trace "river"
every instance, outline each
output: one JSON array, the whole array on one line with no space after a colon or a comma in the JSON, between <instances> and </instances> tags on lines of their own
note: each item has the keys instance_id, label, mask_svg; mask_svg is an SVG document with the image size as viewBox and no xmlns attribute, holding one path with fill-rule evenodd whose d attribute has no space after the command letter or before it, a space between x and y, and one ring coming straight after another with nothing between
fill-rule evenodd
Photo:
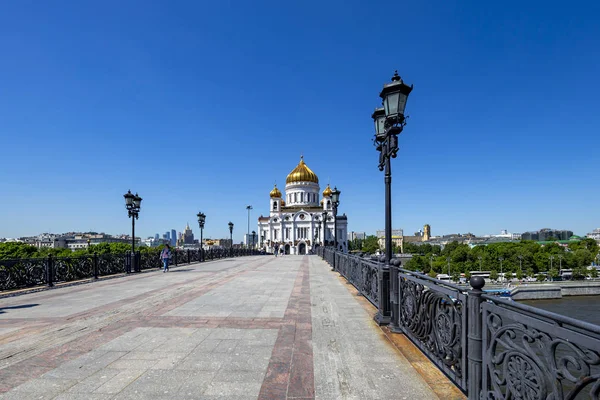
<instances>
[{"instance_id":1,"label":"river","mask_svg":"<svg viewBox=\"0 0 600 400\"><path fill-rule=\"evenodd\" d=\"M536 300L523 300L518 302L570 317L595 324L600 326L600 296L568 296L560 299Z\"/></svg>"}]
</instances>

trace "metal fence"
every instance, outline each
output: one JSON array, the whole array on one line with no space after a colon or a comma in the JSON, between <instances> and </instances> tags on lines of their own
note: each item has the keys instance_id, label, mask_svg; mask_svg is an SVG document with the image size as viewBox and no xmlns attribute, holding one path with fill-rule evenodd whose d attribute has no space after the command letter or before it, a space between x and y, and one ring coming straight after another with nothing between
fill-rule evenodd
<instances>
[{"instance_id":1,"label":"metal fence","mask_svg":"<svg viewBox=\"0 0 600 400\"><path fill-rule=\"evenodd\" d=\"M93 254L69 257L55 257L0 260L0 292L44 285L52 286L56 283L69 282L86 279L96 279L100 276L137 272L144 270L162 268L163 264L158 252L136 252L133 261L131 253L121 254ZM173 250L170 263L174 266L229 257L234 257L265 254L257 250L247 249L213 249L204 251L187 249L185 250Z\"/></svg>"},{"instance_id":2,"label":"metal fence","mask_svg":"<svg viewBox=\"0 0 600 400\"><path fill-rule=\"evenodd\" d=\"M595 325L486 294L482 291L485 281L480 277L471 278L471 288L446 283L418 273L400 268L398 260L389 267L378 260L340 253L328 248L319 248L317 254L328 262L378 308L378 316L391 313L390 330L404 334L471 399L510 400L515 399L548 400L571 399L600 399L600 326ZM393 274L384 274L391 268L397 268L397 282L387 282ZM384 296L383 291L389 292L389 296ZM377 283L373 283L373 277L377 277Z\"/></svg>"}]
</instances>

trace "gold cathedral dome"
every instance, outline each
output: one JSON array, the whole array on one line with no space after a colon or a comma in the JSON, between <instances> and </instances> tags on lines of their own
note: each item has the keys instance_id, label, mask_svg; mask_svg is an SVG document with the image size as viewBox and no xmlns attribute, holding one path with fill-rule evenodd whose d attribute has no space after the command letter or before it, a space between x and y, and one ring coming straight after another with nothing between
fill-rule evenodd
<instances>
[{"instance_id":1,"label":"gold cathedral dome","mask_svg":"<svg viewBox=\"0 0 600 400\"><path fill-rule=\"evenodd\" d=\"M270 193L270 197L273 198L281 198L281 193L277 187L276 184L273 189Z\"/></svg>"},{"instance_id":2,"label":"gold cathedral dome","mask_svg":"<svg viewBox=\"0 0 600 400\"><path fill-rule=\"evenodd\" d=\"M325 197L330 197L332 195L332 191L329 184L328 184L324 191L323 190L322 196Z\"/></svg>"},{"instance_id":3,"label":"gold cathedral dome","mask_svg":"<svg viewBox=\"0 0 600 400\"><path fill-rule=\"evenodd\" d=\"M302 155L300 162L295 168L295 169L290 172L286 179L286 184L298 182L310 182L319 183L318 178L316 174L304 163Z\"/></svg>"}]
</instances>

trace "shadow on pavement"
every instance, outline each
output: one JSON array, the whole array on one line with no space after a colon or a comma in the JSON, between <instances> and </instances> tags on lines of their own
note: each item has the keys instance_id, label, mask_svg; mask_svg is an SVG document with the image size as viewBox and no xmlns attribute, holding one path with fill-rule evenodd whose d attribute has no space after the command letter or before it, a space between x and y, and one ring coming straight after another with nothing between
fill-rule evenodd
<instances>
[{"instance_id":1,"label":"shadow on pavement","mask_svg":"<svg viewBox=\"0 0 600 400\"><path fill-rule=\"evenodd\" d=\"M29 308L34 307L40 305L38 304L27 304L23 305L13 306L4 307L0 307L0 314L6 313L5 312L4 310L14 309Z\"/></svg>"}]
</instances>

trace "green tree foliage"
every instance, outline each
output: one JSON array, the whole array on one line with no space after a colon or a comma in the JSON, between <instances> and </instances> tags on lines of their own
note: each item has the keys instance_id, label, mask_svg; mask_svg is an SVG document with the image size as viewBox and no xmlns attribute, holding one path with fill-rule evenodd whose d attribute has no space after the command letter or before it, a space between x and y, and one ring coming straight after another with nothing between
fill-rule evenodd
<instances>
[{"instance_id":1,"label":"green tree foliage","mask_svg":"<svg viewBox=\"0 0 600 400\"><path fill-rule=\"evenodd\" d=\"M456 242L449 243L442 249L438 246L433 246L429 244L407 243L404 246L405 253L411 253L414 257L407 267L425 272L448 273L447 257L450 257L452 270L456 270L462 273L469 271L489 271L493 270L500 271L500 263L499 258L503 258L502 265L502 272L509 273L517 273L521 270L518 276L536 277L538 272L546 272L553 268L571 269L589 266L600 250L594 239L584 239L577 242L573 242L566 248L556 243L550 243L543 246L534 241L504 242L487 245L478 245L471 248L467 245Z\"/></svg>"},{"instance_id":2,"label":"green tree foliage","mask_svg":"<svg viewBox=\"0 0 600 400\"><path fill-rule=\"evenodd\" d=\"M492 281L497 281L499 277L499 276L498 272L494 269L492 269L489 276Z\"/></svg>"},{"instance_id":3,"label":"green tree foliage","mask_svg":"<svg viewBox=\"0 0 600 400\"><path fill-rule=\"evenodd\" d=\"M379 248L378 238L373 235L369 235L371 236L367 236L363 242L362 247L362 251L368 253L372 254L376 252Z\"/></svg>"},{"instance_id":4,"label":"green tree foliage","mask_svg":"<svg viewBox=\"0 0 600 400\"><path fill-rule=\"evenodd\" d=\"M39 249L33 246L17 242L8 242L6 243L0 243L0 259L36 258L46 257L50 256L57 257L67 257L87 255L95 253L100 255L105 254L121 254L131 252L131 244L121 242L113 243L103 243L92 245L88 248L75 251L63 248L43 248ZM145 253L157 253L161 251L164 246L163 245L153 248L144 246L136 247L136 250Z\"/></svg>"},{"instance_id":5,"label":"green tree foliage","mask_svg":"<svg viewBox=\"0 0 600 400\"><path fill-rule=\"evenodd\" d=\"M590 276L592 278L598 278L598 270L596 268L592 268L592 269L588 271L588 276Z\"/></svg>"},{"instance_id":6,"label":"green tree foliage","mask_svg":"<svg viewBox=\"0 0 600 400\"><path fill-rule=\"evenodd\" d=\"M516 271L516 277L518 280L522 280L524 277L523 271L519 269L519 270Z\"/></svg>"}]
</instances>

